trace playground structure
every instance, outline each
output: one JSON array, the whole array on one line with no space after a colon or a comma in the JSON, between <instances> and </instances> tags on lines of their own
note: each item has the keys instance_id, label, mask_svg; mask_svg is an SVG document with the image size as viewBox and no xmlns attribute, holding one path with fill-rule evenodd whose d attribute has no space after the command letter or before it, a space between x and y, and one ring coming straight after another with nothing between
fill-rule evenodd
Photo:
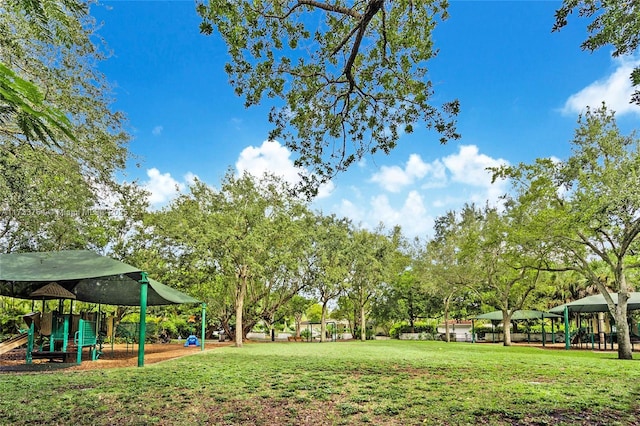
<instances>
[{"instance_id":1,"label":"playground structure","mask_svg":"<svg viewBox=\"0 0 640 426\"><path fill-rule=\"evenodd\" d=\"M87 250L70 250L66 251L0 254L0 295L15 298L44 301L58 298L61 307L63 299L77 300L83 302L121 306L140 306L140 318L138 332L138 367L144 366L144 347L146 336L146 312L148 306L176 304L202 304L202 336L205 331L205 305L197 299L149 278L145 272L135 267ZM78 349L77 357L80 361L82 348L89 347L92 359L98 359L100 343L99 323L75 327L72 306L67 316L56 314L56 322L51 321L51 330L48 334L49 338L49 350L33 350L45 348L36 345L36 332L38 337L47 335L43 324L36 324L35 317L29 326L30 330L27 334L27 351L32 360L34 356L50 358L57 355L65 361L69 356L69 345L72 340ZM5 350L18 342L7 342L1 347ZM45 314L43 309L42 320Z\"/></svg>"},{"instance_id":2,"label":"playground structure","mask_svg":"<svg viewBox=\"0 0 640 426\"><path fill-rule=\"evenodd\" d=\"M88 314L76 315L53 312L43 313L35 312L23 316L28 327L28 331L20 336L26 335L26 357L26 363L31 364L34 359L41 359L45 358L51 360L57 359L67 362L75 356L76 361L79 365L82 360L82 354L83 348L88 348L91 360L97 360L102 353L102 337L105 333L101 332L97 321L91 321L84 318L94 315Z\"/></svg>"}]
</instances>

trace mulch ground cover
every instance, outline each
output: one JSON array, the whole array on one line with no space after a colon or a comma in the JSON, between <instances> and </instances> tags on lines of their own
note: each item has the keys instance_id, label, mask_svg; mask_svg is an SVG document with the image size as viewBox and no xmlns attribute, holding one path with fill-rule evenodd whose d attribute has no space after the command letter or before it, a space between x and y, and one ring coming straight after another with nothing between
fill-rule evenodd
<instances>
[{"instance_id":1,"label":"mulch ground cover","mask_svg":"<svg viewBox=\"0 0 640 426\"><path fill-rule=\"evenodd\" d=\"M57 361L50 361L46 359L34 359L32 364L26 364L26 349L20 348L0 355L0 373L39 371L56 371L63 369L71 371L126 367L134 367L138 365L138 345L115 344L112 349L111 344L103 345L103 352L96 361L91 361L89 351L84 349L82 362L79 366L76 362L64 363ZM182 342L164 344L158 343L145 345L144 365L152 364L202 352L200 347L184 347ZM229 342L222 343L216 342L205 342L205 351L232 344Z\"/></svg>"}]
</instances>

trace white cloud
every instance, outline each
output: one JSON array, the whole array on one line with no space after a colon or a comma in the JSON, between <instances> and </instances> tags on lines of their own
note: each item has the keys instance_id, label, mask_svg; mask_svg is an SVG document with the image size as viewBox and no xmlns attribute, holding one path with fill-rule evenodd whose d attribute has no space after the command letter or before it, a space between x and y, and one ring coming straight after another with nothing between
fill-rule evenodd
<instances>
[{"instance_id":1,"label":"white cloud","mask_svg":"<svg viewBox=\"0 0 640 426\"><path fill-rule=\"evenodd\" d=\"M299 169L295 167L293 162L290 158L290 151L285 147L276 141L264 141L260 147L249 146L242 151L236 163L236 168L239 173L247 172L254 176L260 177L266 173L277 174L290 183L295 183L299 181Z\"/></svg>"},{"instance_id":2,"label":"white cloud","mask_svg":"<svg viewBox=\"0 0 640 426\"><path fill-rule=\"evenodd\" d=\"M505 159L495 159L484 154L480 154L477 146L473 145L461 145L459 149L458 153L447 156L442 160L451 175L451 180L457 182L472 186L487 187L491 186L492 173L486 168L493 167L509 164Z\"/></svg>"},{"instance_id":3,"label":"white cloud","mask_svg":"<svg viewBox=\"0 0 640 426\"><path fill-rule=\"evenodd\" d=\"M376 216L369 219L370 226L376 226L381 220L388 228L396 225L400 225L405 235L412 236L422 236L428 232L432 227L434 222L432 217L430 217L424 203L423 197L416 191L410 191L401 206L393 206L389 201L386 195L379 195L373 198L371 202L371 210Z\"/></svg>"},{"instance_id":4,"label":"white cloud","mask_svg":"<svg viewBox=\"0 0 640 426\"><path fill-rule=\"evenodd\" d=\"M152 134L155 136L159 136L161 135L163 131L163 126L161 125L157 125L159 126L155 126L152 130Z\"/></svg>"},{"instance_id":5,"label":"white cloud","mask_svg":"<svg viewBox=\"0 0 640 426\"><path fill-rule=\"evenodd\" d=\"M372 197L368 203L356 203L343 198L335 210L337 214L351 219L355 223L373 231L381 221L388 229L399 224L404 234L410 237L417 236L424 236L433 226L434 220L428 213L422 196L416 191L410 191L400 206L396 206L391 202L386 194L380 194Z\"/></svg>"},{"instance_id":6,"label":"white cloud","mask_svg":"<svg viewBox=\"0 0 640 426\"><path fill-rule=\"evenodd\" d=\"M368 188L362 185L350 189L354 197L341 200L339 205L332 210L338 214L346 216L372 230L381 221L388 227L400 224L405 235L422 237L433 232L434 218L449 209L458 209L465 203L500 205L500 197L507 192L506 182L500 181L492 183L492 174L487 168L509 164L506 160L480 153L478 147L473 145L461 145L457 152L428 163L423 161L419 155L413 153L403 166L384 166L368 180L377 184L384 190L394 194L368 194Z\"/></svg>"},{"instance_id":7,"label":"white cloud","mask_svg":"<svg viewBox=\"0 0 640 426\"><path fill-rule=\"evenodd\" d=\"M184 177L185 183L188 185L193 185L197 179L198 181L199 179L199 177L191 172L188 172Z\"/></svg>"},{"instance_id":8,"label":"white cloud","mask_svg":"<svg viewBox=\"0 0 640 426\"><path fill-rule=\"evenodd\" d=\"M619 115L631 113L640 114L640 106L629 102L634 91L631 84L630 77L631 71L640 63L637 59L629 57L615 58L617 66L614 72L605 78L594 82L568 98L562 110L563 114L583 113L587 106L594 108L598 108L604 101L607 107L615 111Z\"/></svg>"},{"instance_id":9,"label":"white cloud","mask_svg":"<svg viewBox=\"0 0 640 426\"><path fill-rule=\"evenodd\" d=\"M382 166L379 172L374 174L371 178L372 182L378 183L381 187L390 192L398 193L405 187L414 184L417 180L421 180L428 175L432 175L435 181L441 181L446 178L442 164L439 160L429 163L425 163L418 154L411 154L404 168L397 166Z\"/></svg>"},{"instance_id":10,"label":"white cloud","mask_svg":"<svg viewBox=\"0 0 640 426\"><path fill-rule=\"evenodd\" d=\"M198 177L190 172L185 175L184 180L186 182L180 182L173 178L170 173L162 173L156 168L152 168L146 171L149 180L143 183L143 187L150 192L149 202L153 206L158 206L168 202L177 196L186 189L187 185L193 182Z\"/></svg>"},{"instance_id":11,"label":"white cloud","mask_svg":"<svg viewBox=\"0 0 640 426\"><path fill-rule=\"evenodd\" d=\"M366 214L365 210L355 204L351 200L342 199L337 209L339 212L340 216L346 217L352 220L356 224L364 223Z\"/></svg>"},{"instance_id":12,"label":"white cloud","mask_svg":"<svg viewBox=\"0 0 640 426\"><path fill-rule=\"evenodd\" d=\"M333 182L332 181L328 181L328 182L321 184L318 189L318 192L315 198L318 199L328 198L333 192L335 190L335 186Z\"/></svg>"},{"instance_id":13,"label":"white cloud","mask_svg":"<svg viewBox=\"0 0 640 426\"><path fill-rule=\"evenodd\" d=\"M459 147L459 153L447 156L442 160L450 173L452 182L464 184L472 187L473 193L468 197L470 201L477 203L483 203L487 201L491 204L499 203L499 199L506 191L506 186L507 182L503 180L497 180L492 183L492 172L486 169L490 167L498 167L509 163L503 159L495 159L484 154L480 154L477 146L473 145L463 146Z\"/></svg>"},{"instance_id":14,"label":"white cloud","mask_svg":"<svg viewBox=\"0 0 640 426\"><path fill-rule=\"evenodd\" d=\"M260 177L267 173L273 174L281 177L287 182L293 185L300 182L300 174L307 171L296 167L290 158L291 152L277 141L264 141L261 146L257 147L251 146L246 148L241 152L236 164L236 168L239 173L247 172L253 176ZM334 190L334 183L328 182L319 187L317 198L324 198L329 196Z\"/></svg>"}]
</instances>

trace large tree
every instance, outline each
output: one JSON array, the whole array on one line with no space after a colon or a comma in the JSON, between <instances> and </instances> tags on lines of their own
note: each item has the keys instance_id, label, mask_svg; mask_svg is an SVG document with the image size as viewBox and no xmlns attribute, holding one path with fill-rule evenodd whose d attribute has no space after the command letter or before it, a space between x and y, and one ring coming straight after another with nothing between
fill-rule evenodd
<instances>
[{"instance_id":1,"label":"large tree","mask_svg":"<svg viewBox=\"0 0 640 426\"><path fill-rule=\"evenodd\" d=\"M483 212L473 205L465 205L460 213L451 211L436 219L434 228L435 232L434 238L428 241L426 248L422 254L417 271L422 278L428 292L439 297L442 301L446 336L446 342L450 341L449 326L449 320L451 307L456 297L463 295L479 284L478 279L481 274L479 259L478 244L482 226Z\"/></svg>"},{"instance_id":2,"label":"large tree","mask_svg":"<svg viewBox=\"0 0 640 426\"><path fill-rule=\"evenodd\" d=\"M244 96L247 106L256 105L265 97L282 99L270 110L269 119L274 126L269 138L282 138L288 147L299 154L296 165L311 166L316 174L302 176L309 188L345 169L364 155L381 151L387 153L395 147L401 134L412 132L415 126L423 124L438 131L442 142L458 137L452 117L459 113L458 101L452 101L439 106L433 105L433 84L428 79L427 62L437 54L432 37L436 23L447 17L447 0L410 1L370 0L356 2L303 0L270 1L228 0L200 1L196 9L202 18L201 31L206 34L218 33L227 45L231 61L225 67L237 95Z\"/></svg>"},{"instance_id":3,"label":"large tree","mask_svg":"<svg viewBox=\"0 0 640 426\"><path fill-rule=\"evenodd\" d=\"M310 306L314 304L314 301L298 294L296 294L286 302L286 303L282 308L282 312L285 316L289 317L293 317L295 324L295 336L300 338L301 325L302 319L307 310Z\"/></svg>"},{"instance_id":4,"label":"large tree","mask_svg":"<svg viewBox=\"0 0 640 426\"><path fill-rule=\"evenodd\" d=\"M76 0L47 1L41 2L17 1L6 1L0 14L0 62L20 77L38 87L44 98L41 102L62 112L70 122L69 133L55 127L48 128L53 138L38 137L38 133L24 134L19 125L20 115L15 115L13 120L5 120L1 135L3 150L9 146L28 144L33 147L44 147L47 154L69 156L79 163L84 173L92 178L91 183L103 181L112 182L112 173L124 165L127 153L126 148L127 135L123 128L124 119L121 113L111 111L111 87L98 69L98 63L105 58L105 49L95 31L95 24L90 16L88 3ZM26 12L18 7L10 7L15 4L28 6Z\"/></svg>"},{"instance_id":5,"label":"large tree","mask_svg":"<svg viewBox=\"0 0 640 426\"><path fill-rule=\"evenodd\" d=\"M627 301L635 286L629 276L640 264L637 259L638 239L640 232L640 195L637 190L640 173L640 141L634 134L624 135L620 133L613 114L604 107L596 110L588 110L580 119L572 143L574 152L569 159L561 162L541 158L534 163L505 168L501 171L501 175L511 177L516 189L517 202L527 207L530 216L535 218L527 229L533 243L546 247L549 253L545 270L574 271L582 275L588 284L596 286L605 299L611 315L615 319L618 335L618 358L632 359L627 313ZM618 293L617 305L611 295L612 291Z\"/></svg>"},{"instance_id":6,"label":"large tree","mask_svg":"<svg viewBox=\"0 0 640 426\"><path fill-rule=\"evenodd\" d=\"M228 171L218 191L198 181L190 187L190 193L181 196L163 211L153 215L151 223L156 240L159 245L156 249L165 251L165 257L180 265L184 274L203 281L199 291L213 293L224 301L220 307L228 314L232 313L235 324L235 345L241 348L246 330L244 317L250 307L255 315L248 320L254 323L262 315L271 315L296 292L301 283L295 274L298 266L294 261L296 254L302 251L303 239L296 221L306 219L305 204L290 194L290 189L279 178L268 176L258 179L246 174L239 177ZM244 305L250 300L251 306Z\"/></svg>"},{"instance_id":7,"label":"large tree","mask_svg":"<svg viewBox=\"0 0 640 426\"><path fill-rule=\"evenodd\" d=\"M321 319L321 342L326 341L326 322L329 311L329 302L335 299L344 292L353 275L352 264L353 256L351 252L353 248L352 231L351 223L347 220L338 218L334 215L328 216L319 215L314 226L309 229L313 242L313 246L310 259L313 283L312 290L316 295L322 308Z\"/></svg>"},{"instance_id":8,"label":"large tree","mask_svg":"<svg viewBox=\"0 0 640 426\"><path fill-rule=\"evenodd\" d=\"M307 234L308 227L315 221L315 216L309 211L303 203L291 203L286 210L286 214L273 214L270 226L273 234L273 244L267 245L269 252L267 259L261 267L261 274L260 279L254 281L247 294L247 300L245 312L244 330L245 336L260 320L272 331L275 323L282 321L290 311L286 306L293 297L311 286L313 274L310 270L309 258L311 251L311 240Z\"/></svg>"},{"instance_id":9,"label":"large tree","mask_svg":"<svg viewBox=\"0 0 640 426\"><path fill-rule=\"evenodd\" d=\"M480 282L478 289L483 303L501 311L503 316L504 336L504 346L511 346L511 338L510 327L512 315L516 311L524 308L531 295L541 283L541 266L548 253L545 248L535 244L530 244L532 238L526 231L526 226L530 221L527 211L508 205L506 211L502 212L494 208L485 208L483 212L483 222L479 235L478 253L479 269L478 278Z\"/></svg>"},{"instance_id":10,"label":"large tree","mask_svg":"<svg viewBox=\"0 0 640 426\"><path fill-rule=\"evenodd\" d=\"M41 2L10 0L0 4L0 168L0 231L4 251L86 247L86 227L91 226L101 200L114 191L120 191L114 179L114 172L124 167L127 154L123 115L112 111L109 86L97 66L104 55L86 2L74 0L45 0Z\"/></svg>"},{"instance_id":11,"label":"large tree","mask_svg":"<svg viewBox=\"0 0 640 426\"><path fill-rule=\"evenodd\" d=\"M351 266L352 272L352 277L346 293L352 302L358 317L357 322L360 326L360 337L361 341L366 341L366 317L372 302L383 289L383 284L395 278L402 270L400 264L392 261L401 239L400 228L396 228L388 235L384 235L384 228L380 227L374 232L363 229L357 230L353 233L353 248L351 252L353 257Z\"/></svg>"}]
</instances>

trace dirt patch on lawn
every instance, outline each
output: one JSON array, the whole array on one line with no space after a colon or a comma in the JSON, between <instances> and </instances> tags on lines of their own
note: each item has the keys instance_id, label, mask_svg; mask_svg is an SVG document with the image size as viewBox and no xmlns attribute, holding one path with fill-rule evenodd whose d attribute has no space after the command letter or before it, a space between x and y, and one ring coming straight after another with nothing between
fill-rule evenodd
<instances>
[{"instance_id":1,"label":"dirt patch on lawn","mask_svg":"<svg viewBox=\"0 0 640 426\"><path fill-rule=\"evenodd\" d=\"M26 365L26 350L22 348L0 355L0 373L56 370L63 369L72 371L127 367L134 367L138 365L138 346L119 344L114 345L113 350L110 344L103 346L102 353L96 361L91 361L89 351L86 347L82 355L82 363L77 366L75 353L71 358L69 363L63 363L59 361L52 361L45 359L34 359L31 365ZM185 356L197 354L203 352L200 347L185 347L179 341L178 343L156 344L145 344L144 351L144 364L148 365ZM217 348L230 345L232 343L206 342L205 351L215 350Z\"/></svg>"}]
</instances>

